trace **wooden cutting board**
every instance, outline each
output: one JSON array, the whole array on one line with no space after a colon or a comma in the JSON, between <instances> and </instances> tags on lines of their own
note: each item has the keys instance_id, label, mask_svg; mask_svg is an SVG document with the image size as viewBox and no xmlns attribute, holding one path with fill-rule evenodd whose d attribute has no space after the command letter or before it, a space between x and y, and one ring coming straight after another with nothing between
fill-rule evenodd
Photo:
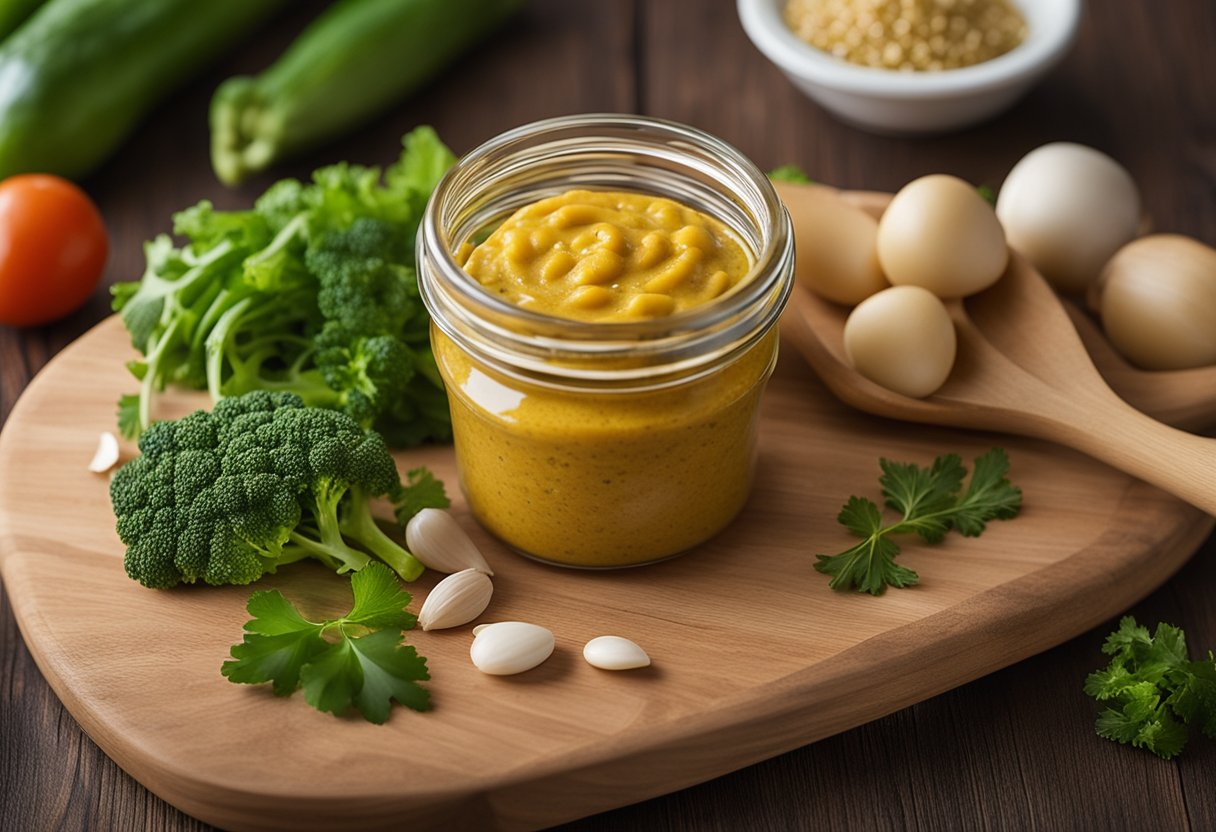
<instances>
[{"instance_id":1,"label":"wooden cutting board","mask_svg":"<svg viewBox=\"0 0 1216 832\"><path fill-rule=\"evenodd\" d=\"M232 829L534 829L677 790L882 716L1053 646L1115 615L1165 581L1209 533L1213 519L1161 492L1072 452L1031 440L926 428L863 416L833 400L788 344L765 398L757 486L744 515L714 541L674 561L628 571L584 572L548 567L514 556L475 526L458 496L453 509L496 569L496 595L483 621L518 619L545 625L556 633L558 650L540 669L515 677L485 677L469 663L470 629L406 634L430 662L434 711L421 714L398 708L383 727L315 712L297 696L278 700L268 688L231 685L218 672L230 645L240 640L250 588L146 590L125 577L104 477L85 470L100 432L113 429L116 398L135 386L122 365L131 352L120 323L111 318L65 350L28 387L0 437L0 572L26 642L51 686L97 744L151 791L205 821ZM952 536L936 548L908 541L901 561L920 572L922 585L876 597L832 592L812 566L814 553L839 551L851 543L834 516L850 493L878 499L878 457L929 463L937 453L960 452L968 462L994 445L1006 447L1026 501L1021 518L993 524L979 540ZM303 563L264 580L315 615L346 608L346 583L319 567ZM581 645L602 633L632 637L652 655L653 668L625 673L598 671L581 660ZM439 447L399 455L402 465L426 464L455 486L452 451ZM205 403L199 393L166 395L162 415L179 415ZM435 579L429 574L414 585L414 611Z\"/></svg>"}]
</instances>

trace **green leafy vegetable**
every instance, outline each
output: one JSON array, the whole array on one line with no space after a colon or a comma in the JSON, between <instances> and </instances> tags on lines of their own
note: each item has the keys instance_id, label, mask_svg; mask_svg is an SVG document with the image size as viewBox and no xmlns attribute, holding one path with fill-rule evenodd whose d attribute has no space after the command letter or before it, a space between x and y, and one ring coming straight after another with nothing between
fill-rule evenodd
<instances>
[{"instance_id":1,"label":"green leafy vegetable","mask_svg":"<svg viewBox=\"0 0 1216 832\"><path fill-rule=\"evenodd\" d=\"M995 206L997 199L997 195L993 188L984 184L980 184L976 189L979 195L990 205Z\"/></svg>"},{"instance_id":2,"label":"green leafy vegetable","mask_svg":"<svg viewBox=\"0 0 1216 832\"><path fill-rule=\"evenodd\" d=\"M404 527L411 518L425 508L436 508L442 509L450 507L450 501L445 492L443 482L435 478L432 472L423 466L408 471L405 485L392 496L398 521Z\"/></svg>"},{"instance_id":3,"label":"green leafy vegetable","mask_svg":"<svg viewBox=\"0 0 1216 832\"><path fill-rule=\"evenodd\" d=\"M768 173L769 178L774 181L794 183L797 184L811 184L813 181L801 167L793 164L787 164L778 167Z\"/></svg>"},{"instance_id":4,"label":"green leafy vegetable","mask_svg":"<svg viewBox=\"0 0 1216 832\"><path fill-rule=\"evenodd\" d=\"M249 211L224 212L205 201L174 216L174 231L187 242L180 248L165 234L145 245L147 267L141 280L113 286L114 303L143 358L128 365L140 384L139 397L122 398L119 429L130 438L150 426L152 398L169 383L208 390L214 401L256 390L295 393L308 405L342 410L365 427L374 427L394 447L451 438L447 401L429 344L428 315L418 293L412 243L429 195L454 158L430 128L420 128L404 137L402 157L386 171L344 163L316 170L310 184L287 178L270 187Z\"/></svg>"},{"instance_id":5,"label":"green leafy vegetable","mask_svg":"<svg viewBox=\"0 0 1216 832\"><path fill-rule=\"evenodd\" d=\"M371 511L372 498L388 497L400 512L448 504L442 486L425 468L410 472L410 486L403 486L384 440L341 412L307 407L293 394L258 391L220 401L212 412L198 411L179 420L158 422L140 437L141 455L117 471L110 490L119 536L128 547L123 561L128 575L148 587L161 588L200 581L213 585L248 584L288 563L311 557L340 573L360 571L378 558L409 582L422 574L422 564L381 530Z\"/></svg>"},{"instance_id":6,"label":"green leafy vegetable","mask_svg":"<svg viewBox=\"0 0 1216 832\"><path fill-rule=\"evenodd\" d=\"M889 536L900 534L916 534L928 543L939 543L951 528L968 537L980 536L990 520L1013 518L1020 510L1022 494L1006 477L1010 465L1006 453L998 447L978 458L968 487L964 492L961 487L967 473L958 455L939 456L929 468L882 459L880 482L886 505L901 514L899 521L885 526L879 506L867 499L852 495L836 519L862 541L838 555L817 555L816 570L831 576L830 587L839 590L857 589L878 596L887 586L906 587L919 583L917 573L894 562L901 549Z\"/></svg>"},{"instance_id":7,"label":"green leafy vegetable","mask_svg":"<svg viewBox=\"0 0 1216 832\"><path fill-rule=\"evenodd\" d=\"M341 715L354 706L369 721L380 725L388 719L392 701L421 712L430 709L429 693L417 683L429 679L425 658L417 655L415 648L403 644L401 631L413 628L417 618L404 610L412 597L401 589L392 571L375 562L352 576L353 607L345 616L318 622L309 621L277 590L254 592L246 608L253 618L244 625L244 640L230 649L233 659L222 664L221 673L233 683L254 684L271 683L276 696L289 696L302 684L306 701L319 710Z\"/></svg>"},{"instance_id":8,"label":"green leafy vegetable","mask_svg":"<svg viewBox=\"0 0 1216 832\"><path fill-rule=\"evenodd\" d=\"M1165 759L1171 759L1182 751L1188 739L1188 726L1196 727L1209 738L1216 739L1216 660L1210 650L1206 660L1190 661L1183 630L1160 622L1153 636L1131 616L1122 617L1118 630L1108 636L1101 650L1113 658L1108 666L1089 675L1084 684L1085 693L1099 701L1109 703L1098 716L1095 727L1100 736L1147 750Z\"/></svg>"}]
</instances>

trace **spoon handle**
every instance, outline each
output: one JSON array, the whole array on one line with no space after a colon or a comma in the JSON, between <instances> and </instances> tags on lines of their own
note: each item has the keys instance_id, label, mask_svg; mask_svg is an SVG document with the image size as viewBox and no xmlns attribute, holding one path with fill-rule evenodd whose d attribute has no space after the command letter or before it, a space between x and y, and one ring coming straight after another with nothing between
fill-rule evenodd
<instances>
[{"instance_id":1,"label":"spoon handle","mask_svg":"<svg viewBox=\"0 0 1216 832\"><path fill-rule=\"evenodd\" d=\"M1085 424L1059 425L1062 429L1055 439L1156 486L1212 515L1216 515L1216 439L1197 436L1165 425L1125 405L1118 408L1105 407Z\"/></svg>"}]
</instances>

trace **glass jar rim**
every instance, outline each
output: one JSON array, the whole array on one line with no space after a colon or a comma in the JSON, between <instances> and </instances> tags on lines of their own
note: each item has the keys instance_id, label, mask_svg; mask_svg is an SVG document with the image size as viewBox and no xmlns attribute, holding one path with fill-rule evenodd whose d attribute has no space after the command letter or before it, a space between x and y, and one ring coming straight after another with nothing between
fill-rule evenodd
<instances>
[{"instance_id":1,"label":"glass jar rim","mask_svg":"<svg viewBox=\"0 0 1216 832\"><path fill-rule=\"evenodd\" d=\"M509 368L587 379L639 378L655 374L655 363L668 372L680 372L715 360L745 336L749 346L775 323L792 287L793 236L787 211L768 178L748 158L730 144L699 129L668 120L636 115L597 113L547 119L518 126L491 139L466 154L439 182L427 206L417 237L420 291L435 323L445 334L469 348L469 323L474 319L485 338L477 338L477 350ZM447 224L483 196L480 186L494 174L517 173L529 164L552 163L566 153L639 153L641 146L609 151L595 143L625 142L627 137L651 145L647 158L682 165L717 185L720 195L736 203L751 221L751 228L731 227L744 236L755 262L734 291L712 302L659 318L626 322L593 322L574 320L524 309L491 293L458 264L455 253L459 246ZM591 363L626 357L649 365L649 369L595 368ZM649 187L625 184L623 190L656 191L656 183L648 182ZM571 359L555 366L555 354ZM674 182L679 174L667 171Z\"/></svg>"}]
</instances>

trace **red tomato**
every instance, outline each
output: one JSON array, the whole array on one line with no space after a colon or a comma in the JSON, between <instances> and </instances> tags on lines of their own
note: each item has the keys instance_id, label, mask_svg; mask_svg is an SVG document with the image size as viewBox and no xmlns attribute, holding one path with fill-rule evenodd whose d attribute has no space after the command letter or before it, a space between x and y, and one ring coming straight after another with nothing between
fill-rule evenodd
<instances>
[{"instance_id":1,"label":"red tomato","mask_svg":"<svg viewBox=\"0 0 1216 832\"><path fill-rule=\"evenodd\" d=\"M16 326L34 326L62 318L84 304L94 290L102 274L108 251L106 230L98 209L86 194L72 183L53 175L25 174L11 177L0 183L0 323Z\"/></svg>"}]
</instances>

